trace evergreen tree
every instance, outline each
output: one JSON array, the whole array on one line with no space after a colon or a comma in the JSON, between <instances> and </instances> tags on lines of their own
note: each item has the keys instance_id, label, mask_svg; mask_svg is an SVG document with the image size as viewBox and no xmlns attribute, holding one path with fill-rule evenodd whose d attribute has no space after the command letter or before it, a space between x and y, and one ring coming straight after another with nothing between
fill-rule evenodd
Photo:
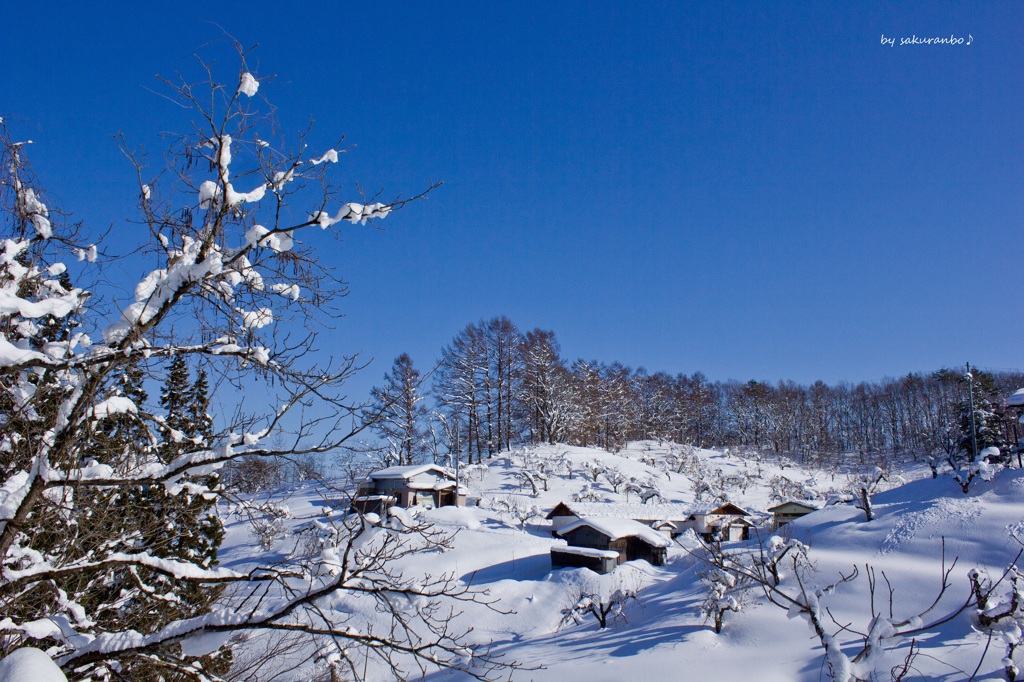
<instances>
[{"instance_id":1,"label":"evergreen tree","mask_svg":"<svg viewBox=\"0 0 1024 682\"><path fill-rule=\"evenodd\" d=\"M213 420L209 413L209 406L210 402L208 377L204 368L198 368L196 379L192 386L187 411L190 433L193 437L197 436L208 442L213 437Z\"/></svg>"},{"instance_id":2,"label":"evergreen tree","mask_svg":"<svg viewBox=\"0 0 1024 682\"><path fill-rule=\"evenodd\" d=\"M137 412L123 412L108 416L99 422L97 440L101 460L129 471L157 459L167 462L180 454L203 449L212 433L212 421L207 412L209 402L207 376L200 370L196 382L190 384L188 366L183 357L177 354L172 361L160 397L160 405L166 410L162 430L165 435L165 447L155 450L153 434ZM223 527L216 515L215 503L186 491L169 490L164 486L143 486L119 491L106 502L117 510L116 522L124 525L121 535L137 537L133 550L143 549L155 557L184 560L208 568L216 565L217 550L223 538ZM180 585L166 575L139 567L130 575L112 574L107 582L109 594L99 595L98 603L117 602L110 598L119 591L132 597L120 600L121 608L107 616L142 633L150 633L177 619L193 617L207 612L221 590L201 589L193 585ZM149 398L144 388L145 371L139 362L132 362L117 382L116 395L130 399L140 412ZM125 668L129 678L135 680L169 680L167 669L134 659ZM212 657L203 657L203 667L209 672L226 671L231 659L229 650ZM182 433L178 443L171 435L171 429ZM213 486L215 481L203 480L202 484Z\"/></svg>"},{"instance_id":3,"label":"evergreen tree","mask_svg":"<svg viewBox=\"0 0 1024 682\"><path fill-rule=\"evenodd\" d=\"M165 446L160 458L167 463L180 454L198 451L209 447L208 439L212 433L212 421L207 412L209 403L208 384L205 373L201 369L195 383L190 382L188 365L182 355L175 355L172 361L161 393L160 404L166 412L164 416ZM160 539L166 557L183 559L204 567L216 565L217 550L223 537L222 525L216 515L215 504L200 495L193 495L185 491L172 496L164 488L153 489L149 493L161 498L164 516L164 526L171 536ZM204 486L215 487L215 480L203 480ZM201 597L200 602L205 603L207 599Z\"/></svg>"},{"instance_id":4,"label":"evergreen tree","mask_svg":"<svg viewBox=\"0 0 1024 682\"><path fill-rule=\"evenodd\" d=\"M971 400L970 395L959 404L960 423L962 435L960 447L970 461L974 461L978 453L988 447L997 447L1001 450L1007 446L1002 427L1005 416L999 400L999 394L993 374L973 368L970 380L964 379L973 395L974 418L972 425L971 412ZM977 451L973 450L976 439Z\"/></svg>"},{"instance_id":5,"label":"evergreen tree","mask_svg":"<svg viewBox=\"0 0 1024 682\"><path fill-rule=\"evenodd\" d=\"M114 396L130 399L137 411L119 412L105 416L97 423L95 437L97 460L115 467L135 468L144 463L152 454L153 438L148 426L137 412L143 410L149 396L144 388L144 370L139 361L136 360L127 365L115 384Z\"/></svg>"},{"instance_id":6,"label":"evergreen tree","mask_svg":"<svg viewBox=\"0 0 1024 682\"><path fill-rule=\"evenodd\" d=\"M161 450L161 458L166 464L179 454L188 451L186 444L182 440L182 436L191 436L192 429L190 423L190 408L192 389L189 379L189 370L184 356L179 354L174 356L169 367L167 377L161 392L159 403L165 412L163 432L164 444Z\"/></svg>"}]
</instances>

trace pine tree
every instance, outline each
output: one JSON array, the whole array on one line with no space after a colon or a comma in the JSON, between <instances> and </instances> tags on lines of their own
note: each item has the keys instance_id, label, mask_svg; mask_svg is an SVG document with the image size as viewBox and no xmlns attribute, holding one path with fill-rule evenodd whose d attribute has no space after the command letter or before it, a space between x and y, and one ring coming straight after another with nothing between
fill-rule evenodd
<instances>
[{"instance_id":1,"label":"pine tree","mask_svg":"<svg viewBox=\"0 0 1024 682\"><path fill-rule=\"evenodd\" d=\"M167 463L178 455L198 451L208 447L208 439L212 432L212 421L207 412L209 403L208 386L205 373L201 369L195 383L190 382L188 365L182 355L176 355L172 360L160 398L160 404L166 412L164 416L165 444L160 458ZM223 536L223 528L215 513L215 504L199 495L191 495L186 491L171 496L165 489L151 489L150 493L163 499L164 526L171 536L160 540L166 557L183 559L204 567L213 567L216 563L217 551ZM203 484L213 488L215 481L204 479ZM198 600L202 603L208 602L206 598Z\"/></svg>"},{"instance_id":2,"label":"pine tree","mask_svg":"<svg viewBox=\"0 0 1024 682\"><path fill-rule=\"evenodd\" d=\"M144 388L144 371L139 361L136 360L127 365L115 384L115 395L129 399L136 408L136 412L120 412L106 416L98 422L95 436L97 459L102 462L117 467L134 468L145 462L152 453L153 438L146 423L139 415L137 411L143 409L148 399L148 395Z\"/></svg>"},{"instance_id":3,"label":"pine tree","mask_svg":"<svg viewBox=\"0 0 1024 682\"><path fill-rule=\"evenodd\" d=\"M205 369L199 367L196 379L191 389L187 410L187 414L190 425L190 435L200 437L205 441L209 441L213 435L213 420L209 413L209 407L210 403L208 378Z\"/></svg>"},{"instance_id":4,"label":"pine tree","mask_svg":"<svg viewBox=\"0 0 1024 682\"><path fill-rule=\"evenodd\" d=\"M960 449L967 454L968 460L973 461L981 451L988 447L997 447L1001 450L1007 446L1001 426L1004 420L1003 410L998 399L999 392L992 374L972 368L971 380L965 382L973 393L974 418L972 426L970 397L965 398L958 404L962 436L960 442ZM977 451L973 451L976 439Z\"/></svg>"},{"instance_id":5,"label":"pine tree","mask_svg":"<svg viewBox=\"0 0 1024 682\"><path fill-rule=\"evenodd\" d=\"M217 550L223 538L223 527L216 515L215 503L184 491L173 494L164 486L144 486L118 491L109 496L98 495L93 502L97 507L105 504L116 511L110 522L123 524L121 535L138 538L132 550L146 550L155 557L184 560L208 568L216 565ZM190 383L188 366L183 357L177 354L172 361L160 397L160 404L167 412L164 418L165 447L155 450L153 434L138 413L124 412L105 417L97 424L97 459L123 470L132 470L157 459L166 462L181 454L202 449L212 434L212 420L207 412L209 403L207 375L201 369L194 384ZM193 617L207 612L221 590L202 589L192 585L179 585L165 575L142 567L132 573L111 571L105 582L107 589L97 596L96 603L121 602L118 610L104 614L107 619L144 633L150 633L177 619ZM144 386L145 371L137 360L128 365L116 385L116 395L130 399L140 412L149 398ZM123 671L133 680L170 680L166 669L143 660L132 660ZM210 672L225 671L231 659L229 650L202 660L204 669ZM131 596L119 600L113 598L119 593ZM215 481L203 480L203 485L215 486ZM171 428L182 436L171 437Z\"/></svg>"},{"instance_id":6,"label":"pine tree","mask_svg":"<svg viewBox=\"0 0 1024 682\"><path fill-rule=\"evenodd\" d=\"M189 370L184 356L179 354L174 356L169 367L167 377L161 392L159 404L165 410L163 431L164 445L161 451L161 459L166 463L172 461L176 455L187 451L181 436L188 436L192 430L189 421L189 407L192 390L189 380Z\"/></svg>"}]
</instances>

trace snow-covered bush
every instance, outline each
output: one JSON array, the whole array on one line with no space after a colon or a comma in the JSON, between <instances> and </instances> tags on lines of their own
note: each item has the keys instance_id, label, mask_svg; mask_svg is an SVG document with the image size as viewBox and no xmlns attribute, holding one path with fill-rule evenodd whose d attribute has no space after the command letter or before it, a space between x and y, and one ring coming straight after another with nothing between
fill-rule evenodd
<instances>
[{"instance_id":1,"label":"snow-covered bush","mask_svg":"<svg viewBox=\"0 0 1024 682\"><path fill-rule=\"evenodd\" d=\"M1024 574L1013 564L1007 570L1000 580L993 581L985 577L977 570L973 570L969 573L975 605L973 619L975 627L1005 647L1006 654L1002 660L1004 673L1008 682L1015 682L1020 674L1018 661L1013 660L1017 652L1024 644Z\"/></svg>"},{"instance_id":2,"label":"snow-covered bush","mask_svg":"<svg viewBox=\"0 0 1024 682\"><path fill-rule=\"evenodd\" d=\"M620 488L629 480L629 477L617 467L606 467L602 472L602 474L612 488L613 492L618 493Z\"/></svg>"},{"instance_id":3,"label":"snow-covered bush","mask_svg":"<svg viewBox=\"0 0 1024 682\"><path fill-rule=\"evenodd\" d=\"M741 602L744 592L745 586L737 583L737 575L717 568L711 568L702 575L702 580L708 589L706 596L700 607L700 614L703 618L705 623L711 620L715 632L720 633L723 627L725 614L729 612L738 612L742 610Z\"/></svg>"},{"instance_id":4,"label":"snow-covered bush","mask_svg":"<svg viewBox=\"0 0 1024 682\"><path fill-rule=\"evenodd\" d=\"M559 627L572 623L581 624L590 618L595 619L601 630L613 624L625 622L624 610L632 602L638 602L638 594L642 586L642 578L640 573L627 567L620 567L611 573L603 575L596 574L588 569L580 569L575 572L575 579L566 589L567 606L561 610L562 618Z\"/></svg>"},{"instance_id":5,"label":"snow-covered bush","mask_svg":"<svg viewBox=\"0 0 1024 682\"><path fill-rule=\"evenodd\" d=\"M594 488L591 483L585 483L577 492L572 495L572 500L576 502L598 502L605 501L604 495Z\"/></svg>"},{"instance_id":6,"label":"snow-covered bush","mask_svg":"<svg viewBox=\"0 0 1024 682\"><path fill-rule=\"evenodd\" d=\"M475 464L463 464L460 468L460 476L463 482L467 483L472 481L481 482L486 476L489 469L488 465L481 463Z\"/></svg>"},{"instance_id":7,"label":"snow-covered bush","mask_svg":"<svg viewBox=\"0 0 1024 682\"><path fill-rule=\"evenodd\" d=\"M287 532L285 521L290 515L288 508L283 505L272 503L267 503L262 505L252 507L249 517L250 533L256 540L263 551L270 551L277 543Z\"/></svg>"},{"instance_id":8,"label":"snow-covered bush","mask_svg":"<svg viewBox=\"0 0 1024 682\"><path fill-rule=\"evenodd\" d=\"M580 467L584 474L591 482L596 483L601 475L605 474L606 467L604 463L598 460L589 460L582 463Z\"/></svg>"},{"instance_id":9,"label":"snow-covered bush","mask_svg":"<svg viewBox=\"0 0 1024 682\"><path fill-rule=\"evenodd\" d=\"M527 484L530 489L530 495L535 498L540 496L541 485L545 491L548 489L548 479L546 475L536 471L520 470L515 472L515 477L520 481L520 488Z\"/></svg>"},{"instance_id":10,"label":"snow-covered bush","mask_svg":"<svg viewBox=\"0 0 1024 682\"><path fill-rule=\"evenodd\" d=\"M489 508L494 511L507 518L514 521L522 530L526 524L529 520L543 515L543 513L537 505L529 505L520 499L512 496L506 496L506 497L493 500L489 503Z\"/></svg>"}]
</instances>

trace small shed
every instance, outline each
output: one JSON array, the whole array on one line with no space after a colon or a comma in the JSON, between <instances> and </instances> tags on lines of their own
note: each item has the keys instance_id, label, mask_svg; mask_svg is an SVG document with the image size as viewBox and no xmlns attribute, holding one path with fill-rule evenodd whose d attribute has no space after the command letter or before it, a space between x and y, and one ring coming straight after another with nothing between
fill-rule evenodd
<instances>
[{"instance_id":1,"label":"small shed","mask_svg":"<svg viewBox=\"0 0 1024 682\"><path fill-rule=\"evenodd\" d=\"M465 503L465 490L457 486L454 473L440 465L432 464L406 466L395 466L373 472L359 489L352 505L353 511L377 511L368 507L378 507L382 505L407 507L417 505L440 507Z\"/></svg>"},{"instance_id":2,"label":"small shed","mask_svg":"<svg viewBox=\"0 0 1024 682\"><path fill-rule=\"evenodd\" d=\"M599 574L606 574L612 572L618 564L619 552L612 550L602 550L584 547L562 546L555 546L550 549L552 569L571 567L579 567L588 568Z\"/></svg>"},{"instance_id":3,"label":"small shed","mask_svg":"<svg viewBox=\"0 0 1024 682\"><path fill-rule=\"evenodd\" d=\"M751 530L755 525L744 517L731 517L725 519L717 520L712 523L711 528L712 535L716 535L723 540L730 541L744 541L749 539Z\"/></svg>"},{"instance_id":4,"label":"small shed","mask_svg":"<svg viewBox=\"0 0 1024 682\"><path fill-rule=\"evenodd\" d=\"M350 505L350 511L365 515L371 513L381 516L386 516L389 508L398 504L396 497L391 495L358 495L351 500Z\"/></svg>"},{"instance_id":5,"label":"small shed","mask_svg":"<svg viewBox=\"0 0 1024 682\"><path fill-rule=\"evenodd\" d=\"M778 529L790 522L818 510L818 507L808 502L789 500L766 510L773 515L772 525L774 529Z\"/></svg>"},{"instance_id":6,"label":"small shed","mask_svg":"<svg viewBox=\"0 0 1024 682\"><path fill-rule=\"evenodd\" d=\"M628 519L600 518L595 519L583 518L569 524L558 531L557 535L565 539L569 548L585 548L617 553L616 564L631 560L642 559L656 566L664 565L667 559L667 549L672 542L663 535L644 524ZM556 560L553 553L553 567Z\"/></svg>"},{"instance_id":7,"label":"small shed","mask_svg":"<svg viewBox=\"0 0 1024 682\"><path fill-rule=\"evenodd\" d=\"M749 539L749 531L754 525L747 519L752 515L748 511L732 503L726 503L716 508L708 511L695 513L690 517L688 526L703 539L709 541L717 537L726 540L744 540Z\"/></svg>"}]
</instances>

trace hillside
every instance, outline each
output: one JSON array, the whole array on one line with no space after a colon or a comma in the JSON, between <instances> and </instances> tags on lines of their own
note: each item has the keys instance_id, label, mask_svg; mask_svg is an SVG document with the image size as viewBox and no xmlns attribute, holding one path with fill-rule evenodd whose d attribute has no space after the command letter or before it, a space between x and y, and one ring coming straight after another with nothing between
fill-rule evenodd
<instances>
[{"instance_id":1,"label":"hillside","mask_svg":"<svg viewBox=\"0 0 1024 682\"><path fill-rule=\"evenodd\" d=\"M527 667L512 676L521 680L628 679L642 673L667 679L808 680L829 679L823 649L802 618L793 619L754 589L739 599L742 611L726 614L723 632L716 634L698 611L709 590L701 579L708 567L694 535L685 533L671 546L665 567L630 561L602 579L585 569L550 570L549 550L555 542L542 515L527 519L513 510L534 507L543 514L589 485L595 495L611 501L639 503L637 493L613 492L605 474L595 483L582 474L596 464L617 469L638 482L655 483L665 501L707 509L725 498L755 512L777 504L780 486L792 497L823 498L844 488L848 476L801 470L783 462L747 460L727 453L703 450L686 453L678 446L643 441L615 454L592 449L550 446L504 454L468 471L471 507L411 511L454 536L453 550L405 558L398 567L409 577L450 573L497 599L500 612L469 602L453 625L474 628L470 638ZM786 527L785 536L803 542L816 569L808 578L823 586L858 567L859 577L822 599L826 630L850 629L836 637L851 658L859 650L871 618L869 572L876 574L876 610L889 608L886 579L893 589L892 610L896 619L922 613L941 591L943 538L947 566L956 560L944 597L925 620L956 610L969 597L968 571L976 567L997 578L1017 554L1024 525L1020 511L1024 475L1004 470L992 483L980 483L967 496L948 478L914 480L874 496L875 519L866 523L863 512L850 505L829 506ZM977 679L999 679L1004 647L996 640L985 653L986 638L972 630L967 612L918 638L907 679L967 679L983 659ZM626 604L622 619L602 631L593 618L565 624L562 616L586 588L609 589L616 586L639 589L636 600ZM244 520L225 518L230 522L221 565L238 569L261 552ZM324 495L310 486L291 491L289 528L298 528L325 510ZM278 659L278 680L309 680L325 672L302 647ZM910 645L890 642L890 651L870 661L879 679L891 679L889 670L905 661ZM537 469L541 461L548 463L547 491L539 480L537 497L518 472ZM354 621L383 622L372 612L353 612L354 604L344 605ZM297 543L285 535L273 548L283 558ZM758 545L755 541L725 544L728 550L741 552ZM366 669L368 679L390 679L372 664ZM250 653L262 646L258 637L245 646ZM430 673L428 677L453 679L450 673Z\"/></svg>"}]
</instances>

